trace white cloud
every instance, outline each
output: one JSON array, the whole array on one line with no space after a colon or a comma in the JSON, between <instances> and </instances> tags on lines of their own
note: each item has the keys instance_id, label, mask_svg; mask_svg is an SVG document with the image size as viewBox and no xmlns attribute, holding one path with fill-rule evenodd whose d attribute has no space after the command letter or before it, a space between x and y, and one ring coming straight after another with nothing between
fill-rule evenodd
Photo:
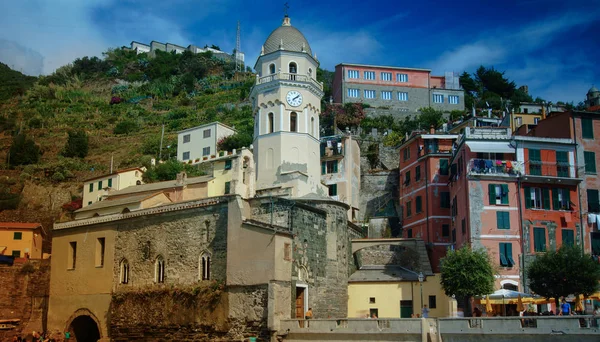
<instances>
[{"instance_id":1,"label":"white cloud","mask_svg":"<svg viewBox=\"0 0 600 342\"><path fill-rule=\"evenodd\" d=\"M558 16L542 17L526 25L512 27L493 30L485 30L479 33L474 43L467 43L445 52L439 57L428 63L435 73L440 73L446 71L472 71L480 65L495 66L498 70L505 66L507 77L520 85L527 84L533 96L539 96L555 102L559 100L579 102L585 93L577 93L592 76L581 74L581 68L595 68L587 57L571 51L565 51L559 46L553 46L556 36L580 26L589 24L598 18L600 13L597 9L587 12L578 13L572 12ZM563 59L566 52L568 59ZM565 91L558 91L562 87Z\"/></svg>"}]
</instances>

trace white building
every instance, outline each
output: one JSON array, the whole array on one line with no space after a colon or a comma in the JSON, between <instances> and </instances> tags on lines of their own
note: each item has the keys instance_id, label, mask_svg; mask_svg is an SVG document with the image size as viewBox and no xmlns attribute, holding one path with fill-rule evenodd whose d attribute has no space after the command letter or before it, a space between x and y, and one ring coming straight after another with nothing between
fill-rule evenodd
<instances>
[{"instance_id":1,"label":"white building","mask_svg":"<svg viewBox=\"0 0 600 342\"><path fill-rule=\"evenodd\" d=\"M235 129L218 122L213 122L211 123L191 128L178 132L177 160L183 162L192 162L199 161L217 154L217 144L220 139L230 136L236 133Z\"/></svg>"}]
</instances>

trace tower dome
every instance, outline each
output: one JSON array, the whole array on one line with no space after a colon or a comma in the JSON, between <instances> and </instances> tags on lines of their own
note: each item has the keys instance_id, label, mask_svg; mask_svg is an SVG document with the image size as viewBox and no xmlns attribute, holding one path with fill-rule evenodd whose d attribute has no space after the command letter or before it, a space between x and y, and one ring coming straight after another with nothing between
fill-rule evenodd
<instances>
[{"instance_id":1,"label":"tower dome","mask_svg":"<svg viewBox=\"0 0 600 342\"><path fill-rule=\"evenodd\" d=\"M599 92L598 88L597 88L594 86L593 86L588 90L588 94L593 94L591 93Z\"/></svg>"},{"instance_id":2,"label":"tower dome","mask_svg":"<svg viewBox=\"0 0 600 342\"><path fill-rule=\"evenodd\" d=\"M307 40L299 30L291 26L290 18L286 15L281 26L275 29L269 36L263 46L264 50L263 54L266 54L281 50L297 52L305 52L312 56L312 52Z\"/></svg>"}]
</instances>

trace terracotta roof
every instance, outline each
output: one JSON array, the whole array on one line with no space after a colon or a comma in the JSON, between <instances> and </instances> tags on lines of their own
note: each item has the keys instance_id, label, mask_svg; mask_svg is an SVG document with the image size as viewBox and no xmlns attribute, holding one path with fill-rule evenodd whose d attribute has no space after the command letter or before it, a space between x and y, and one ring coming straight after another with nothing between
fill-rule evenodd
<instances>
[{"instance_id":1,"label":"terracotta roof","mask_svg":"<svg viewBox=\"0 0 600 342\"><path fill-rule=\"evenodd\" d=\"M104 208L130 204L134 203L138 203L164 193L161 192L150 194L144 194L135 196L131 196L123 198L111 200L110 197L107 199L102 201L96 202L92 204L82 208L75 211L77 213L88 211L92 211Z\"/></svg>"},{"instance_id":2,"label":"terracotta roof","mask_svg":"<svg viewBox=\"0 0 600 342\"><path fill-rule=\"evenodd\" d=\"M142 192L157 191L164 190L172 188L182 187L184 184L176 182L178 180L171 180L167 181L137 185L130 186L126 188L110 193L109 197ZM185 185L188 185L208 182L215 178L211 176L201 176L189 178L185 181Z\"/></svg>"},{"instance_id":3,"label":"terracotta roof","mask_svg":"<svg viewBox=\"0 0 600 342\"><path fill-rule=\"evenodd\" d=\"M0 228L15 229L35 229L41 227L41 223L34 223L14 222L0 222Z\"/></svg>"},{"instance_id":4,"label":"terracotta roof","mask_svg":"<svg viewBox=\"0 0 600 342\"><path fill-rule=\"evenodd\" d=\"M142 172L142 173L145 171L140 168L136 167L132 168L129 168L115 171L112 173L110 173L94 177L84 180L84 182L86 182L97 179L119 174L131 171L138 170Z\"/></svg>"}]
</instances>

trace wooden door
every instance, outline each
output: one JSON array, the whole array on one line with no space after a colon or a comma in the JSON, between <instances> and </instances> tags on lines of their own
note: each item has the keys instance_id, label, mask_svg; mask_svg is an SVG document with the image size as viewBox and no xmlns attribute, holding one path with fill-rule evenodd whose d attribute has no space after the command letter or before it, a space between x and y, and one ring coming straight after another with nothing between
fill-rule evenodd
<instances>
[{"instance_id":1,"label":"wooden door","mask_svg":"<svg viewBox=\"0 0 600 342\"><path fill-rule=\"evenodd\" d=\"M303 319L305 318L304 314L304 290L306 289L297 286L296 291L296 318L299 319Z\"/></svg>"}]
</instances>

